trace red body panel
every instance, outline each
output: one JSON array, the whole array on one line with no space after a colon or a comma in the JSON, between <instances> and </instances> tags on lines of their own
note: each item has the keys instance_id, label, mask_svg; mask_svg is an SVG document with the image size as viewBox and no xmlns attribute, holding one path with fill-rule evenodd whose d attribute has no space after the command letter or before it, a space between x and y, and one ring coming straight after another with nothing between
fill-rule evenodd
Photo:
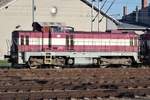
<instances>
[{"instance_id":1,"label":"red body panel","mask_svg":"<svg viewBox=\"0 0 150 100\"><path fill-rule=\"evenodd\" d=\"M128 39L136 36L134 35L136 34L130 33L114 33L102 32L98 33L94 32L96 33L91 32L93 33L89 32L83 32L85 33L81 32L83 33L75 33L74 36L76 38L82 38L86 39L87 37L87 39L91 38L96 39Z\"/></svg>"},{"instance_id":2,"label":"red body panel","mask_svg":"<svg viewBox=\"0 0 150 100\"><path fill-rule=\"evenodd\" d=\"M68 52L72 51L79 52L138 52L138 37L136 34L132 33L112 33L102 32L98 33L94 32L93 33L89 32L84 32L66 33L51 33L33 32L19 32L19 38L18 36L19 40L21 36L25 36L23 37L29 36L30 44L28 45L23 45L19 44L18 47L18 51L23 52L40 52L45 51L62 52ZM85 46L83 41L87 40L88 42L88 38L91 43L91 39L93 41L100 41L104 39L104 40L106 39L107 41L110 40L110 44L112 40L116 41L127 40L134 40L131 42L137 42L135 46L135 44L131 45L124 45L117 43L112 45L106 44L108 45L96 45L94 44L90 45L90 43L86 45ZM74 43L74 44L71 48L70 44L68 48L66 41L67 43L66 37L72 35ZM76 41L82 42L80 45L76 44L75 40ZM48 46L49 40L51 44L49 45ZM35 41L37 42L33 42L33 40ZM127 44L129 44L128 42ZM35 39L37 40L34 40ZM117 45L118 44L120 45Z\"/></svg>"}]
</instances>

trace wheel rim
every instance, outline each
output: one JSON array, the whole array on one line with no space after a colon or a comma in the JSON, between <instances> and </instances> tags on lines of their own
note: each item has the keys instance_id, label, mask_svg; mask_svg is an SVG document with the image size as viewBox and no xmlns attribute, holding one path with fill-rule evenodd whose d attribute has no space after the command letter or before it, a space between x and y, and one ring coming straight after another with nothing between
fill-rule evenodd
<instances>
[{"instance_id":1,"label":"wheel rim","mask_svg":"<svg viewBox=\"0 0 150 100\"><path fill-rule=\"evenodd\" d=\"M71 65L73 64L73 59L69 58L71 59L68 59L68 64Z\"/></svg>"},{"instance_id":2,"label":"wheel rim","mask_svg":"<svg viewBox=\"0 0 150 100\"><path fill-rule=\"evenodd\" d=\"M97 59L93 59L93 63L96 64L98 64L98 60Z\"/></svg>"},{"instance_id":3,"label":"wheel rim","mask_svg":"<svg viewBox=\"0 0 150 100\"><path fill-rule=\"evenodd\" d=\"M28 66L32 69L36 69L37 67L37 65L35 65L30 61L28 61Z\"/></svg>"}]
</instances>

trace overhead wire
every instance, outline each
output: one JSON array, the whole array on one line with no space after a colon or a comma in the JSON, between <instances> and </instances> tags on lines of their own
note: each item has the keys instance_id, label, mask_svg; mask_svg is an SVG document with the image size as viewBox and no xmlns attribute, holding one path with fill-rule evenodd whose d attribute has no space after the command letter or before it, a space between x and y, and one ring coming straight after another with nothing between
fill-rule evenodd
<instances>
[{"instance_id":1,"label":"overhead wire","mask_svg":"<svg viewBox=\"0 0 150 100\"><path fill-rule=\"evenodd\" d=\"M105 0L103 4L99 10L98 8L99 11L92 21L93 23L97 17L98 17L99 13L103 8L105 5L107 1L108 0Z\"/></svg>"},{"instance_id":2,"label":"overhead wire","mask_svg":"<svg viewBox=\"0 0 150 100\"><path fill-rule=\"evenodd\" d=\"M106 15L111 8L115 2L117 0L113 0L111 4L107 10L106 11L105 13ZM102 18L98 21L99 23L103 20L104 16L102 16Z\"/></svg>"}]
</instances>

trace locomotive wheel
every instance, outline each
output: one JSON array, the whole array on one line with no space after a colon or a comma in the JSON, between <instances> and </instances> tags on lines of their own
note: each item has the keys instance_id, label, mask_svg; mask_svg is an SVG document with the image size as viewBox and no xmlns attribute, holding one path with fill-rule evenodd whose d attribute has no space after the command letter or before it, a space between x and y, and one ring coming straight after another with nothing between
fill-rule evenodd
<instances>
[{"instance_id":1,"label":"locomotive wheel","mask_svg":"<svg viewBox=\"0 0 150 100\"><path fill-rule=\"evenodd\" d=\"M100 68L107 68L107 65L100 65Z\"/></svg>"},{"instance_id":2,"label":"locomotive wheel","mask_svg":"<svg viewBox=\"0 0 150 100\"><path fill-rule=\"evenodd\" d=\"M73 58L69 58L67 61L68 66L69 65L73 65L74 63L74 62Z\"/></svg>"},{"instance_id":3,"label":"locomotive wheel","mask_svg":"<svg viewBox=\"0 0 150 100\"><path fill-rule=\"evenodd\" d=\"M61 57L59 58L55 58L55 65L57 65L61 66L65 65L65 59Z\"/></svg>"},{"instance_id":4,"label":"locomotive wheel","mask_svg":"<svg viewBox=\"0 0 150 100\"><path fill-rule=\"evenodd\" d=\"M38 68L38 67L34 62L30 61L28 61L28 64L29 68L34 69Z\"/></svg>"},{"instance_id":5,"label":"locomotive wheel","mask_svg":"<svg viewBox=\"0 0 150 100\"><path fill-rule=\"evenodd\" d=\"M32 66L29 68L33 69L37 69L39 67L36 66Z\"/></svg>"},{"instance_id":6,"label":"locomotive wheel","mask_svg":"<svg viewBox=\"0 0 150 100\"><path fill-rule=\"evenodd\" d=\"M124 69L127 68L129 67L126 65L123 65L120 67Z\"/></svg>"},{"instance_id":7,"label":"locomotive wheel","mask_svg":"<svg viewBox=\"0 0 150 100\"><path fill-rule=\"evenodd\" d=\"M43 59L41 58L34 57L30 57L27 63L29 67L29 68L34 69L40 67L41 67L41 66L43 63Z\"/></svg>"},{"instance_id":8,"label":"locomotive wheel","mask_svg":"<svg viewBox=\"0 0 150 100\"><path fill-rule=\"evenodd\" d=\"M93 60L93 64L96 65L98 65L98 59L94 58Z\"/></svg>"},{"instance_id":9,"label":"locomotive wheel","mask_svg":"<svg viewBox=\"0 0 150 100\"><path fill-rule=\"evenodd\" d=\"M34 69L38 68L41 64L42 65L41 63L35 60L29 60L28 63L29 68Z\"/></svg>"}]
</instances>

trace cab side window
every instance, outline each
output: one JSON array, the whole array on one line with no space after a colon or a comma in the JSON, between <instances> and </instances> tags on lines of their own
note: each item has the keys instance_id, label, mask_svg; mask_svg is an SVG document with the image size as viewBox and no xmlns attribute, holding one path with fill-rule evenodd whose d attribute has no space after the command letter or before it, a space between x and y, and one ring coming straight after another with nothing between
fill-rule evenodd
<instances>
[{"instance_id":1,"label":"cab side window","mask_svg":"<svg viewBox=\"0 0 150 100\"><path fill-rule=\"evenodd\" d=\"M26 45L29 45L29 36L26 36Z\"/></svg>"},{"instance_id":2,"label":"cab side window","mask_svg":"<svg viewBox=\"0 0 150 100\"><path fill-rule=\"evenodd\" d=\"M23 35L19 38L21 38L21 45L24 45L24 36Z\"/></svg>"}]
</instances>

